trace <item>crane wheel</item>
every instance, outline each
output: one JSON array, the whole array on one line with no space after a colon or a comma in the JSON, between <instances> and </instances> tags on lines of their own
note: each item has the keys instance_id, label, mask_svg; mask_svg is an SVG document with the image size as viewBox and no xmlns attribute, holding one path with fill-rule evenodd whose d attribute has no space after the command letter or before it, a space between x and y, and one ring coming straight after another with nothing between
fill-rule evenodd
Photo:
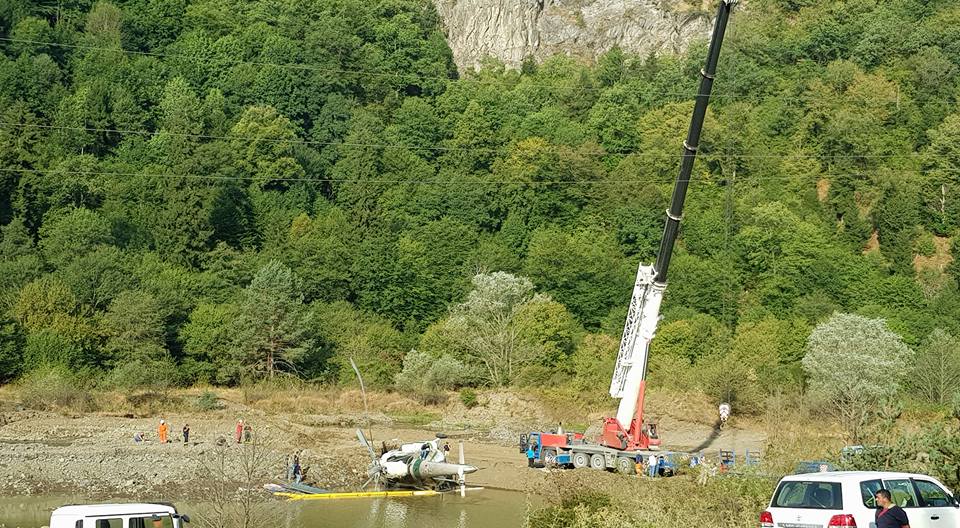
<instances>
[{"instance_id":1,"label":"crane wheel","mask_svg":"<svg viewBox=\"0 0 960 528\"><path fill-rule=\"evenodd\" d=\"M576 468L587 468L590 464L590 455L584 453L578 452L573 454L572 459L573 466Z\"/></svg>"},{"instance_id":2,"label":"crane wheel","mask_svg":"<svg viewBox=\"0 0 960 528\"><path fill-rule=\"evenodd\" d=\"M604 457L602 454L594 454L590 456L590 465L592 469L602 470L606 468L606 465Z\"/></svg>"},{"instance_id":3,"label":"crane wheel","mask_svg":"<svg viewBox=\"0 0 960 528\"><path fill-rule=\"evenodd\" d=\"M623 474L628 475L636 475L636 466L635 461L631 459L626 457L619 457L617 460L617 471Z\"/></svg>"}]
</instances>

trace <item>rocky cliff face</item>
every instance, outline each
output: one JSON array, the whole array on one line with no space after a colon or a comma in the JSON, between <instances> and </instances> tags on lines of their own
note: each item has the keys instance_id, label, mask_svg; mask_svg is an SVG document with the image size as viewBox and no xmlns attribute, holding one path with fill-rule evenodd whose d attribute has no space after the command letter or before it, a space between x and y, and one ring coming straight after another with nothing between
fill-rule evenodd
<instances>
[{"instance_id":1,"label":"rocky cliff face","mask_svg":"<svg viewBox=\"0 0 960 528\"><path fill-rule=\"evenodd\" d=\"M518 67L527 56L540 60L560 52L590 60L617 45L625 51L641 54L682 51L693 38L709 36L713 14L702 4L693 5L677 0L433 0L446 26L448 42L453 51L456 63L461 70L477 67L485 57L495 57L511 67Z\"/></svg>"}]
</instances>

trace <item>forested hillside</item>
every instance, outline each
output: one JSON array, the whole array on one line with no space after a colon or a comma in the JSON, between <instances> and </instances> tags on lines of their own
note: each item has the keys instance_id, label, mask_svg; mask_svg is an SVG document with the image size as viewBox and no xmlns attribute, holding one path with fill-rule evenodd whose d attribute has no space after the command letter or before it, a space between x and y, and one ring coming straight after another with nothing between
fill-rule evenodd
<instances>
[{"instance_id":1,"label":"forested hillside","mask_svg":"<svg viewBox=\"0 0 960 528\"><path fill-rule=\"evenodd\" d=\"M606 388L637 264L654 258L706 47L695 44L687 56L633 57L614 50L590 66L560 56L513 72L493 63L477 73L457 74L435 12L427 0L58 0L5 0L0 12L0 380L66 370L102 387L232 384L279 375L334 383L353 380L348 358L353 357L374 384L424 392L461 386L571 383L585 391ZM883 319L912 349L926 350L930 333L956 354L960 304L951 244L960 228L960 4L950 0L754 0L735 13L721 59L653 356L653 382L748 402L804 382L800 362L813 327L838 310Z\"/></svg>"}]
</instances>

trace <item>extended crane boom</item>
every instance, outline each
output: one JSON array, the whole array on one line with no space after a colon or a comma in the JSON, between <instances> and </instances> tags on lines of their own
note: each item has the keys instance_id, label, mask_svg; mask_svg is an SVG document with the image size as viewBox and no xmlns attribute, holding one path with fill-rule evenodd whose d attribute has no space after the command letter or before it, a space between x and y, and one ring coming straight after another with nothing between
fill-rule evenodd
<instances>
[{"instance_id":1,"label":"extended crane boom","mask_svg":"<svg viewBox=\"0 0 960 528\"><path fill-rule=\"evenodd\" d=\"M610 395L621 400L616 417L605 419L600 441L605 446L621 450L643 450L658 446L659 442L655 424L643 424L643 409L649 345L655 334L659 316L659 310L667 283L667 273L682 214L682 210L694 163L706 110L712 88L721 45L731 10L737 0L722 0L716 19L705 66L701 71L701 81L687 138L684 143L680 171L676 180L656 262L652 265L639 265L638 272L610 388Z\"/></svg>"}]
</instances>

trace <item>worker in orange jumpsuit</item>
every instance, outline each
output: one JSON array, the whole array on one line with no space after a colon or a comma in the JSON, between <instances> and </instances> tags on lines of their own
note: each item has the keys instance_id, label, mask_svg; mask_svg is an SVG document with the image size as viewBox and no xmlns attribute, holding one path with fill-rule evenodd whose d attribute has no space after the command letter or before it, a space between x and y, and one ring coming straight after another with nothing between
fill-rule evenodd
<instances>
[{"instance_id":1,"label":"worker in orange jumpsuit","mask_svg":"<svg viewBox=\"0 0 960 528\"><path fill-rule=\"evenodd\" d=\"M160 443L167 443L167 437L169 428L168 424L166 424L165 420L161 419L158 428L158 434Z\"/></svg>"}]
</instances>

